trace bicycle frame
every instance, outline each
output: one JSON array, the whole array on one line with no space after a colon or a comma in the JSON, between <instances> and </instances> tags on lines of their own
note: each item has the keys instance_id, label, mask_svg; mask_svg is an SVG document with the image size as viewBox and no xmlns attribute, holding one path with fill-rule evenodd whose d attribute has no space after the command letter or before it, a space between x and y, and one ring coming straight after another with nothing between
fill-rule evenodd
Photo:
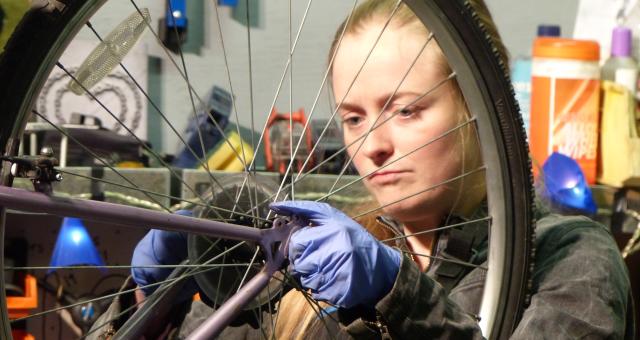
<instances>
[{"instance_id":1,"label":"bicycle frame","mask_svg":"<svg viewBox=\"0 0 640 340\"><path fill-rule=\"evenodd\" d=\"M265 257L264 267L235 294L211 315L188 339L208 339L216 337L243 309L247 304L265 288L273 274L280 269L286 258L290 235L301 227L300 221L295 217L291 219L276 218L270 229L258 229L245 226L177 215L103 202L56 197L22 189L0 186L0 209L7 208L23 211L81 218L91 221L108 223L135 228L148 229L149 227L193 233L220 238L254 242L260 245Z\"/></svg>"}]
</instances>

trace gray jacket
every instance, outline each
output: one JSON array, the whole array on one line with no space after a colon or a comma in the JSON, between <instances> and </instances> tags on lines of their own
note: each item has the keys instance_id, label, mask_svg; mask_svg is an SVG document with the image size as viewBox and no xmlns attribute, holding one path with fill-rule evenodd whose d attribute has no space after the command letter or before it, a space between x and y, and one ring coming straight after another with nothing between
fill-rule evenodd
<instances>
[{"instance_id":1,"label":"gray jacket","mask_svg":"<svg viewBox=\"0 0 640 340\"><path fill-rule=\"evenodd\" d=\"M625 265L616 245L607 229L585 217L573 216L546 215L537 222L536 256L534 266L531 301L511 339L634 339L634 324L630 285ZM398 276L392 290L376 304L376 314L371 311L337 311L316 321L307 332L308 338L317 339L380 339L385 334L394 339L479 339L483 338L476 319L484 284L485 270L480 268L472 269L448 292L433 278L433 271L422 272L410 258L405 256L402 261ZM243 326L227 329L220 338L260 339L264 335L263 331ZM193 306L191 317L187 317L180 333L193 329L212 311L202 304ZM473 261L480 264L484 261L483 256L476 256ZM482 255L482 249L476 251Z\"/></svg>"},{"instance_id":2,"label":"gray jacket","mask_svg":"<svg viewBox=\"0 0 640 340\"><path fill-rule=\"evenodd\" d=\"M634 339L633 312L629 281L625 265L614 241L606 228L585 217L577 216L567 217L556 215L547 215L537 222L536 253L531 301L511 338L516 339ZM477 268L471 271L447 294L440 284L419 269L411 260L405 257L393 289L375 306L392 337L402 339L481 339L482 335L476 320L484 283L485 270ZM346 331L355 338L379 338L379 330L360 318L346 326Z\"/></svg>"}]
</instances>

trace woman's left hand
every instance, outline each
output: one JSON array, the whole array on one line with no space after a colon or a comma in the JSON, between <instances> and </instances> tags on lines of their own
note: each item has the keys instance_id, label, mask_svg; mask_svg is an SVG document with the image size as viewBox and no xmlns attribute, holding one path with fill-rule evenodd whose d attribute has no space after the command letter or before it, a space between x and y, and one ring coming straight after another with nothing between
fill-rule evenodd
<instances>
[{"instance_id":1,"label":"woman's left hand","mask_svg":"<svg viewBox=\"0 0 640 340\"><path fill-rule=\"evenodd\" d=\"M399 252L377 240L359 224L340 211L325 203L309 201L284 201L270 204L270 208L279 214L287 216L296 215L312 225L300 229L292 235L289 245L288 254L293 276L299 279L303 287L310 290L315 299L329 302L343 308L348 308L358 305L372 307L392 289L400 266L401 256Z\"/></svg>"},{"instance_id":2,"label":"woman's left hand","mask_svg":"<svg viewBox=\"0 0 640 340\"><path fill-rule=\"evenodd\" d=\"M157 283L166 280L175 268L171 267L158 267L158 265L177 265L182 261L188 257L187 242L187 233L155 229L151 229L138 243L134 250L131 262L131 270L132 278L143 291L145 296L152 294L158 287ZM198 287L193 279L189 279L178 298L181 302L190 298L198 291ZM176 214L191 217L193 212L186 210L180 210L175 212Z\"/></svg>"}]
</instances>

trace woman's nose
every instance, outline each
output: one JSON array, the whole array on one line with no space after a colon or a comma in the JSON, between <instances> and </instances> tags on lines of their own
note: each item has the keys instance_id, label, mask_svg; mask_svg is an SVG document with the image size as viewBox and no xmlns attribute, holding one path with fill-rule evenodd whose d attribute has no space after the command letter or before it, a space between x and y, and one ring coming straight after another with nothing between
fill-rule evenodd
<instances>
[{"instance_id":1,"label":"woman's nose","mask_svg":"<svg viewBox=\"0 0 640 340\"><path fill-rule=\"evenodd\" d=\"M378 122L376 128L372 129L365 138L360 152L365 156L373 161L375 165L380 166L384 164L392 155L394 151L393 144L393 137L391 130L386 127L386 124Z\"/></svg>"}]
</instances>

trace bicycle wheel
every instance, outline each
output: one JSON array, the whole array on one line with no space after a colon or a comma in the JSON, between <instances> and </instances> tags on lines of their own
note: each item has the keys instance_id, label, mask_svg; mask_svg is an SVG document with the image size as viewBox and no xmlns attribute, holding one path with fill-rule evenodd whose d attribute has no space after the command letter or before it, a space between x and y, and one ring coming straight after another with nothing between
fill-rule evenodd
<instances>
[{"instance_id":1,"label":"bicycle wheel","mask_svg":"<svg viewBox=\"0 0 640 340\"><path fill-rule=\"evenodd\" d=\"M61 111L81 110L99 115L123 135L142 143L140 148L164 168L164 178L175 178L185 194L160 192L149 188L148 177L114 167L117 161L104 154L90 154L93 161L113 176L98 176L93 168L64 168L65 180L53 186L54 194L79 192L65 187L65 181L87 180L82 190L89 191L98 183L116 188L126 187L129 203L171 212L171 203L201 207L200 217L237 221L242 216L245 225L261 227L270 213L254 208L272 200L291 199L327 199L339 206L367 201L358 186L367 175L345 176L346 166L337 174L317 175L322 165L344 156L346 148L340 148L322 162L319 150L301 136L311 132L305 122L294 126L293 118L269 126L275 105L292 113L297 106L311 106L309 118L316 109L336 113L331 107L323 108L327 69L324 53L316 53L319 45L324 51L341 19L348 17L356 2L296 7L290 4L264 4L265 8L255 12L248 2L234 14L242 25L226 17L233 11L222 11L215 0L199 12L211 22L203 36L211 40L201 44L197 53L187 53L174 45L157 43L161 38L154 20L164 15L169 4L144 1L121 2L98 0L42 1L25 16L7 45L0 64L0 78L6 86L0 93L0 107L3 123L0 127L0 144L4 158L1 170L2 186L24 185L11 170L10 161L27 153L27 140L33 153L36 142L25 138L25 131L34 136L43 132L26 123L36 121L57 126L48 128L68 137L65 143L74 144L77 140ZM506 338L513 330L527 301L529 262L533 252L533 197L528 152L522 123L507 74L507 68L496 51L489 35L469 2L445 0L406 0L407 4L433 34L453 71L449 78L457 80L472 116L463 126L470 126L476 131L484 164L480 169L487 191L489 244L485 286L479 316L484 335L490 338ZM223 138L221 145L235 162L240 164L240 185L211 169L214 165L205 158L203 132L198 129L193 147L178 132L185 123L181 117L165 114L182 107L193 116L205 106L207 99L200 95L207 86L203 74L214 68L221 73L219 83L228 88L235 100L230 121L245 112L235 124L253 132L213 127ZM144 102L152 130L164 121L163 132L176 132L173 142L181 142L202 170L200 190L187 179L188 171L179 173L158 154L172 142L162 141L152 149L142 141L154 136L155 131L133 138L140 118L127 121L125 100L131 95L134 108ZM263 176L281 180L274 195L256 175L266 130L279 137L280 144L271 146L264 152L284 164ZM133 59L122 59L132 46L146 46L146 55L135 60L143 64L144 81L137 81L126 65ZM251 261L246 270L237 271L231 280L246 279L259 251L250 247L235 262ZM11 236L20 227L7 222L7 211L2 207L2 234ZM6 299L1 301L4 338L11 338ZM177 23L163 34L179 41L183 32ZM244 205L212 206L216 198L238 203L240 196L246 197ZM125 81L125 85L97 85L117 71L112 81ZM88 59L88 72L79 67L90 50L99 51ZM62 98L72 93L81 97L67 107ZM253 308L277 302L270 293ZM365 215L382 210L380 206L354 214ZM302 28L308 20L315 34L309 34ZM231 143L232 133L246 142ZM226 291L233 292L240 283L235 281ZM323 39L315 40L318 31L326 31ZM79 153L89 153L94 147L82 147ZM239 44L249 53L235 53ZM220 278L222 274L211 278L198 278L210 282ZM146 32L142 40L136 43L137 35ZM156 84L156 78L167 81L161 86ZM114 199L103 190L99 196ZM306 149L304 158L295 153ZM258 17L259 12L275 16ZM304 63L317 62L317 68ZM433 188L415 188L424 192ZM344 16L334 15L344 9ZM326 125L320 135L326 136ZM4 269L0 282L5 282Z\"/></svg>"}]
</instances>

